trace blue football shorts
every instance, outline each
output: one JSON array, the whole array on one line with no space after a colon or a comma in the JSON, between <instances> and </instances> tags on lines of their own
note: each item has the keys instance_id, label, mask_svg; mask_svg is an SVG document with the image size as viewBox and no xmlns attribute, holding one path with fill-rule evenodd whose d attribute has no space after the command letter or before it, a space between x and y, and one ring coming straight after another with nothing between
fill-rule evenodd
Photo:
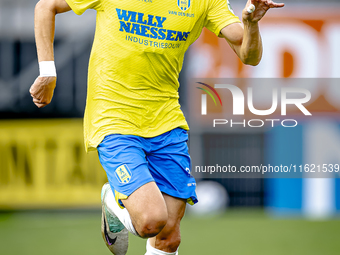
<instances>
[{"instance_id":1,"label":"blue football shorts","mask_svg":"<svg viewBox=\"0 0 340 255\"><path fill-rule=\"evenodd\" d=\"M133 135L128 135L114 134L106 136L97 148L100 162L106 172L111 188L114 192L118 205L123 206L121 200L125 199L140 187L150 182L156 183L161 192L177 198L186 199L189 204L193 204L197 202L197 198L195 190L196 186L195 180L191 174L191 160L188 151L187 141L188 135L186 130L179 128L175 129L155 137L149 138L145 138Z\"/></svg>"}]
</instances>

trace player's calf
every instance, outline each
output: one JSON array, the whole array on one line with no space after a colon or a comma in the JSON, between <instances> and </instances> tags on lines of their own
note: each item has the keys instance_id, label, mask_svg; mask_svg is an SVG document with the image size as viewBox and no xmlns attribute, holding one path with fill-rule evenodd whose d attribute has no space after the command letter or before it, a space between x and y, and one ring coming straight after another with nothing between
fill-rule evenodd
<instances>
[{"instance_id":1,"label":"player's calf","mask_svg":"<svg viewBox=\"0 0 340 255\"><path fill-rule=\"evenodd\" d=\"M154 248L164 251L172 253L177 251L181 241L179 222L171 221L173 220L169 219L168 223L158 235L154 238L150 239L150 242Z\"/></svg>"},{"instance_id":2,"label":"player's calf","mask_svg":"<svg viewBox=\"0 0 340 255\"><path fill-rule=\"evenodd\" d=\"M148 240L147 251L146 255L171 254L178 254L177 251L181 241L180 228L180 223L185 213L186 201L182 199L175 198L165 194L163 194L167 206L168 212L168 218L166 226L163 229L157 236Z\"/></svg>"},{"instance_id":3,"label":"player's calf","mask_svg":"<svg viewBox=\"0 0 340 255\"><path fill-rule=\"evenodd\" d=\"M179 228L174 227L172 226L166 225L163 229L160 234L159 233L156 237L149 239L148 239L146 247L147 251L145 255L165 255L163 254L172 255L178 255L178 248L180 244L181 240Z\"/></svg>"},{"instance_id":4,"label":"player's calf","mask_svg":"<svg viewBox=\"0 0 340 255\"><path fill-rule=\"evenodd\" d=\"M174 233L174 234L165 237L157 238L155 244L156 248L163 250L165 250L168 252L175 252L177 251L179 246L180 246L181 240L180 234L178 233Z\"/></svg>"},{"instance_id":5,"label":"player's calf","mask_svg":"<svg viewBox=\"0 0 340 255\"><path fill-rule=\"evenodd\" d=\"M168 248L167 251L162 250L155 248L151 245L151 243L150 239L148 239L146 247L146 251L145 255L178 255L178 245L177 248L172 250L170 252Z\"/></svg>"}]
</instances>

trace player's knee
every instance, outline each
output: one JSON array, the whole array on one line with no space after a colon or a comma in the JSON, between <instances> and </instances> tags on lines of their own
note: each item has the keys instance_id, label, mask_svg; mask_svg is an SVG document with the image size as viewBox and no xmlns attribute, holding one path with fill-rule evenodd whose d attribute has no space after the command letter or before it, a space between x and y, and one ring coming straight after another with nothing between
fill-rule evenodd
<instances>
[{"instance_id":1,"label":"player's knee","mask_svg":"<svg viewBox=\"0 0 340 255\"><path fill-rule=\"evenodd\" d=\"M153 237L160 233L165 226L167 222L168 217L167 212L151 212L149 213L145 213L141 218L140 228L139 228L138 232L140 236L144 238L148 238Z\"/></svg>"}]
</instances>

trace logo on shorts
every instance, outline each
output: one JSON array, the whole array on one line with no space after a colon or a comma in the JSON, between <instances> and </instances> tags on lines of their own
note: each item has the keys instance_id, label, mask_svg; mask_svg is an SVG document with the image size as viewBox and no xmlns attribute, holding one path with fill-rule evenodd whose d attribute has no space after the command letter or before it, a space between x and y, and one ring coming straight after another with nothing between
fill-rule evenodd
<instances>
[{"instance_id":1,"label":"logo on shorts","mask_svg":"<svg viewBox=\"0 0 340 255\"><path fill-rule=\"evenodd\" d=\"M130 180L132 175L129 169L126 165L121 165L115 170L115 174L120 183L125 183L123 184L129 183Z\"/></svg>"},{"instance_id":2,"label":"logo on shorts","mask_svg":"<svg viewBox=\"0 0 340 255\"><path fill-rule=\"evenodd\" d=\"M188 176L188 177L193 178L192 174L191 176L191 172L190 167L189 169L187 166L185 170Z\"/></svg>"},{"instance_id":3,"label":"logo on shorts","mask_svg":"<svg viewBox=\"0 0 340 255\"><path fill-rule=\"evenodd\" d=\"M189 9L191 4L191 0L177 0L177 4L180 9L184 12Z\"/></svg>"}]
</instances>

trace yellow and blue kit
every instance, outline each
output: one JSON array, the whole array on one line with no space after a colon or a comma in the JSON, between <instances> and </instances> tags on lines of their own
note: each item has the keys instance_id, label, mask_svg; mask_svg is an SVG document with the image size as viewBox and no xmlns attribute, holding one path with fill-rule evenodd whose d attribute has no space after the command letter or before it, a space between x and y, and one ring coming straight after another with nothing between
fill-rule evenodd
<instances>
[{"instance_id":1,"label":"yellow and blue kit","mask_svg":"<svg viewBox=\"0 0 340 255\"><path fill-rule=\"evenodd\" d=\"M166 138L165 144L171 144L172 138L177 136L178 128L184 131L190 129L180 108L178 90L179 86L178 77L182 68L184 55L188 48L199 36L204 26L218 36L222 28L233 23L240 22L229 8L227 0L73 0L65 0L78 16L88 9L95 9L97 12L95 36L89 64L87 100L84 119L84 133L86 150L92 150L97 148L104 168L112 173L107 175L115 178L120 184L114 185L115 190L127 196L132 190L125 190L122 186L133 183L135 178L142 179L127 161L129 157L124 157L117 163L104 162L103 158L110 159L106 156L101 158L109 149L102 146L126 146L126 141L116 135L128 135L128 137L140 137L146 143L147 139L161 137ZM179 175L184 178L181 185L172 188L183 194L190 194L185 198L190 198L194 191L190 175ZM183 160L175 157L170 169L162 169L169 172L173 167L180 166L176 160ZM181 134L180 140L185 144L186 134ZM190 162L186 162L183 166L185 172ZM141 157L142 164L138 160L137 165L146 165ZM120 183L121 177L126 179L124 183ZM138 150L146 151L142 145ZM176 154L168 148L166 152ZM157 178L156 182L160 188L161 184ZM142 180L135 188L144 184ZM178 178L175 171L172 178ZM172 136L168 137L167 132L171 132ZM130 161L136 156L130 155ZM131 171L132 176L125 175ZM164 161L168 160L165 155ZM190 161L189 154L187 158Z\"/></svg>"}]
</instances>

